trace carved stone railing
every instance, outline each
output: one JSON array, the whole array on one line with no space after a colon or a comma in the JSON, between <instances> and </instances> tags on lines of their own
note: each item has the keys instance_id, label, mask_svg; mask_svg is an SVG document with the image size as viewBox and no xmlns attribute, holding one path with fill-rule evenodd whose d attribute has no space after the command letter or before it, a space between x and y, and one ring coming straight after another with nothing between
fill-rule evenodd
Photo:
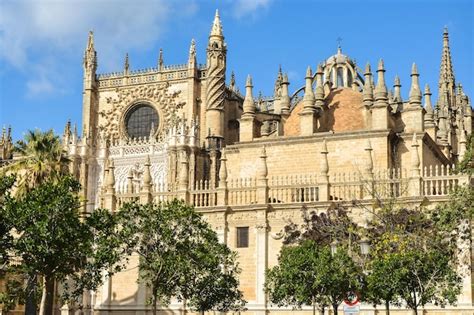
<instances>
[{"instance_id":1,"label":"carved stone railing","mask_svg":"<svg viewBox=\"0 0 474 315\"><path fill-rule=\"evenodd\" d=\"M294 175L280 176L274 176L269 179L269 204L280 203L299 203L319 201L319 189L317 181L317 174L306 174L299 176Z\"/></svg>"},{"instance_id":2,"label":"carved stone railing","mask_svg":"<svg viewBox=\"0 0 474 315\"><path fill-rule=\"evenodd\" d=\"M210 183L208 180L204 181L202 180L195 183L194 189L190 191L190 198L191 204L195 207L211 207L217 205L217 189L210 187Z\"/></svg>"},{"instance_id":3,"label":"carved stone railing","mask_svg":"<svg viewBox=\"0 0 474 315\"><path fill-rule=\"evenodd\" d=\"M424 167L423 171L422 184L422 191L423 195L428 196L441 196L449 194L455 187L459 185L464 176L461 174L454 174L455 165L437 166Z\"/></svg>"},{"instance_id":4,"label":"carved stone railing","mask_svg":"<svg viewBox=\"0 0 474 315\"><path fill-rule=\"evenodd\" d=\"M468 176L461 174L455 174L452 166L425 167L418 178L403 169L374 170L365 174L358 172L329 174L328 181L320 180L320 174L310 174L279 176L275 176L268 178L236 178L230 179L213 187L208 180L201 180L194 183L186 191L180 190L179 184L169 185L154 182L151 189L146 190L142 184L135 185L130 189L122 185L116 192L116 206L119 207L126 202L147 200L155 202L171 201L175 198L183 199L188 203L198 208L221 206L240 206L256 204L285 204L339 201L347 201L404 197L441 196L446 196L457 186L468 181ZM321 192L325 189L330 192L326 197ZM418 186L419 190L412 191Z\"/></svg>"},{"instance_id":5,"label":"carved stone railing","mask_svg":"<svg viewBox=\"0 0 474 315\"><path fill-rule=\"evenodd\" d=\"M244 205L253 204L257 203L257 187L255 178L238 178L236 179L230 179L228 182L228 205Z\"/></svg>"}]
</instances>

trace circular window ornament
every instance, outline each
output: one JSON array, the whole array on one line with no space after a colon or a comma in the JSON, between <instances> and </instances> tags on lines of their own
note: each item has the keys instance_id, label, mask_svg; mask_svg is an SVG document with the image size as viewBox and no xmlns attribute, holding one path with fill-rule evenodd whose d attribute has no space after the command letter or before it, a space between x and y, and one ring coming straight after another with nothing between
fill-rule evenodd
<instances>
[{"instance_id":1,"label":"circular window ornament","mask_svg":"<svg viewBox=\"0 0 474 315\"><path fill-rule=\"evenodd\" d=\"M152 128L157 131L159 124L159 118L158 113L154 107L148 104L144 103L140 103L133 106L129 109L125 116L125 129L128 137L133 138L149 138Z\"/></svg>"}]
</instances>

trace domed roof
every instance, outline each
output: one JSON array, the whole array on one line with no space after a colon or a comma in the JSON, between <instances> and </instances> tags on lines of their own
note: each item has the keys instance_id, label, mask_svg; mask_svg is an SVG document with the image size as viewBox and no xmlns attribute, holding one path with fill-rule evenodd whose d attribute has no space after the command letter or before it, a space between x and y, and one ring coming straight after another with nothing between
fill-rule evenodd
<instances>
[{"instance_id":1,"label":"domed roof","mask_svg":"<svg viewBox=\"0 0 474 315\"><path fill-rule=\"evenodd\" d=\"M347 62L349 62L351 64L353 64L352 60L346 55L342 54L342 50L340 46L338 46L337 54L333 55L326 60L326 64L330 64L334 63L339 64L344 64Z\"/></svg>"}]
</instances>

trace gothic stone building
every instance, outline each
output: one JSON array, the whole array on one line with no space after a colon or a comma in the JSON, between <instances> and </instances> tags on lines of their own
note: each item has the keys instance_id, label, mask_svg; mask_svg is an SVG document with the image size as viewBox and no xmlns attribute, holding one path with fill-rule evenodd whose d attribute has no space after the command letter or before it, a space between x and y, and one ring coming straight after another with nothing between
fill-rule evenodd
<instances>
[{"instance_id":1,"label":"gothic stone building","mask_svg":"<svg viewBox=\"0 0 474 315\"><path fill-rule=\"evenodd\" d=\"M220 19L216 12L206 51L206 62L203 66L196 62L195 42L191 42L187 64L165 65L161 51L157 68L130 70L127 56L123 71L107 74L97 74L97 57L91 32L84 55L83 121L81 138L67 123L64 134L64 144L73 162L71 169L80 178L86 203L83 210L90 213L100 206L115 211L126 201L155 202L180 198L193 205L212 225L221 240L238 252L242 273L240 279L249 314L284 313L292 309L279 309L269 303L263 291L266 269L276 264L282 241L279 233L289 220L300 222L302 206L318 211L325 210L337 203L355 200L369 204L372 197L363 184L369 182L381 197L396 197L402 203L418 206L423 199L430 205L447 200L448 191L456 185L470 182L468 177L452 173L452 165L462 157L466 149L466 138L473 130L472 108L469 99L455 82L447 31L444 31L437 101L433 105L429 86L420 87L417 65L412 66L409 100L402 100L400 79L395 77L392 93L387 87L384 64L381 59L374 74L369 64L363 70L339 48L336 54L321 62L314 71L308 66L305 86L290 90L288 76L280 70L277 75L273 97L254 97L252 78L248 76L244 96L237 89L233 73L226 82L227 50ZM148 291L137 282L137 257L132 257L129 268L107 280L100 290L91 293L88 304L95 314L145 314ZM473 314L472 282L469 269L464 280L464 289L457 306L443 310L454 314ZM355 207L351 214L363 225L369 215ZM182 304L175 303L167 311L181 312ZM365 314L375 314L372 306L361 307ZM426 306L426 312L436 314L436 306ZM466 255L471 259L471 247L468 241Z\"/></svg>"}]
</instances>

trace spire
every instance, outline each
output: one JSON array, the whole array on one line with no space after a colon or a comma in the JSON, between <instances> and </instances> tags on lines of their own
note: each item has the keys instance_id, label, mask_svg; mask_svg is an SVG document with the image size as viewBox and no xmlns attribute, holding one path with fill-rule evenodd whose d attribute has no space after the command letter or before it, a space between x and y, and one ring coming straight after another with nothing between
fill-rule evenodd
<instances>
[{"instance_id":1,"label":"spire","mask_svg":"<svg viewBox=\"0 0 474 315\"><path fill-rule=\"evenodd\" d=\"M372 77L371 68L369 63L367 63L366 66L365 70L364 77L363 98L364 106L369 107L373 105L373 94L372 81Z\"/></svg>"},{"instance_id":2,"label":"spire","mask_svg":"<svg viewBox=\"0 0 474 315\"><path fill-rule=\"evenodd\" d=\"M236 87L235 76L234 71L231 72L230 84L229 86L231 90L236 91Z\"/></svg>"},{"instance_id":3,"label":"spire","mask_svg":"<svg viewBox=\"0 0 474 315\"><path fill-rule=\"evenodd\" d=\"M402 101L401 92L400 87L401 89L401 84L400 79L398 75L396 75L394 81L394 94L393 101L396 103L401 103Z\"/></svg>"},{"instance_id":4,"label":"spire","mask_svg":"<svg viewBox=\"0 0 474 315\"><path fill-rule=\"evenodd\" d=\"M162 70L163 68L163 63L164 65L163 58L163 51L161 47L159 53L158 66L159 70Z\"/></svg>"},{"instance_id":5,"label":"spire","mask_svg":"<svg viewBox=\"0 0 474 315\"><path fill-rule=\"evenodd\" d=\"M124 64L124 72L127 74L129 71L129 56L127 52L126 54Z\"/></svg>"},{"instance_id":6,"label":"spire","mask_svg":"<svg viewBox=\"0 0 474 315\"><path fill-rule=\"evenodd\" d=\"M414 63L413 62L411 76L412 80L411 87L409 95L409 101L411 106L413 106L417 107L421 106L421 101L422 97L421 92L419 85L419 76L416 64Z\"/></svg>"},{"instance_id":7,"label":"spire","mask_svg":"<svg viewBox=\"0 0 474 315\"><path fill-rule=\"evenodd\" d=\"M431 92L428 84L426 84L425 87L424 91L425 101L425 106L424 106L426 111L425 120L433 120L433 109L431 101L431 97L432 93Z\"/></svg>"},{"instance_id":8,"label":"spire","mask_svg":"<svg viewBox=\"0 0 474 315\"><path fill-rule=\"evenodd\" d=\"M281 113L285 115L289 115L290 105L290 98L288 92L288 84L289 86L288 76L286 72L285 74L283 74L281 86L282 86L281 93L281 98L280 102L281 109Z\"/></svg>"},{"instance_id":9,"label":"spire","mask_svg":"<svg viewBox=\"0 0 474 315\"><path fill-rule=\"evenodd\" d=\"M275 98L279 98L281 95L281 86L283 78L281 65L280 64L279 68L276 81L275 80L274 92L274 96Z\"/></svg>"},{"instance_id":10,"label":"spire","mask_svg":"<svg viewBox=\"0 0 474 315\"><path fill-rule=\"evenodd\" d=\"M194 37L191 41L190 47L189 51L188 64L193 65L197 64L196 63L196 50Z\"/></svg>"},{"instance_id":11,"label":"spire","mask_svg":"<svg viewBox=\"0 0 474 315\"><path fill-rule=\"evenodd\" d=\"M316 101L315 106L318 108L322 109L322 108L324 104L324 97L323 78L323 72L321 64L319 64L317 68L316 75L316 82L315 99Z\"/></svg>"},{"instance_id":12,"label":"spire","mask_svg":"<svg viewBox=\"0 0 474 315\"><path fill-rule=\"evenodd\" d=\"M252 79L250 75L248 75L246 83L246 92L244 101L243 106L243 110L244 114L251 114L251 115L255 114L255 106L253 98L252 91L253 86L252 83Z\"/></svg>"},{"instance_id":13,"label":"spire","mask_svg":"<svg viewBox=\"0 0 474 315\"><path fill-rule=\"evenodd\" d=\"M216 8L216 11L213 23L211 30L210 36L214 36L223 37L223 34L221 22L218 10Z\"/></svg>"},{"instance_id":14,"label":"spire","mask_svg":"<svg viewBox=\"0 0 474 315\"><path fill-rule=\"evenodd\" d=\"M150 167L151 166L150 157L148 154L145 160L143 179L143 187L145 191L149 191L150 188L152 184L152 181Z\"/></svg>"},{"instance_id":15,"label":"spire","mask_svg":"<svg viewBox=\"0 0 474 315\"><path fill-rule=\"evenodd\" d=\"M89 31L87 45L84 54L84 61L83 59L84 68L88 70L93 70L94 72L97 66L97 57L94 45L94 38L93 31Z\"/></svg>"},{"instance_id":16,"label":"spire","mask_svg":"<svg viewBox=\"0 0 474 315\"><path fill-rule=\"evenodd\" d=\"M315 99L315 98L312 87L312 77L313 79L311 68L312 67L308 66L305 79L306 81L305 90L303 99L304 109L306 111L312 111L314 107Z\"/></svg>"},{"instance_id":17,"label":"spire","mask_svg":"<svg viewBox=\"0 0 474 315\"><path fill-rule=\"evenodd\" d=\"M378 65L378 71L377 69L378 77L377 84L375 90L375 97L376 105L381 106L385 106L387 102L387 90L385 82L384 72L385 72L383 60L381 58Z\"/></svg>"},{"instance_id":18,"label":"spire","mask_svg":"<svg viewBox=\"0 0 474 315\"><path fill-rule=\"evenodd\" d=\"M443 34L443 42L442 55L440 69L439 85L439 89L441 89L442 85L446 85L448 87L454 88L455 84L455 80L451 57L450 49L449 44L449 36L447 27L445 27Z\"/></svg>"}]
</instances>

